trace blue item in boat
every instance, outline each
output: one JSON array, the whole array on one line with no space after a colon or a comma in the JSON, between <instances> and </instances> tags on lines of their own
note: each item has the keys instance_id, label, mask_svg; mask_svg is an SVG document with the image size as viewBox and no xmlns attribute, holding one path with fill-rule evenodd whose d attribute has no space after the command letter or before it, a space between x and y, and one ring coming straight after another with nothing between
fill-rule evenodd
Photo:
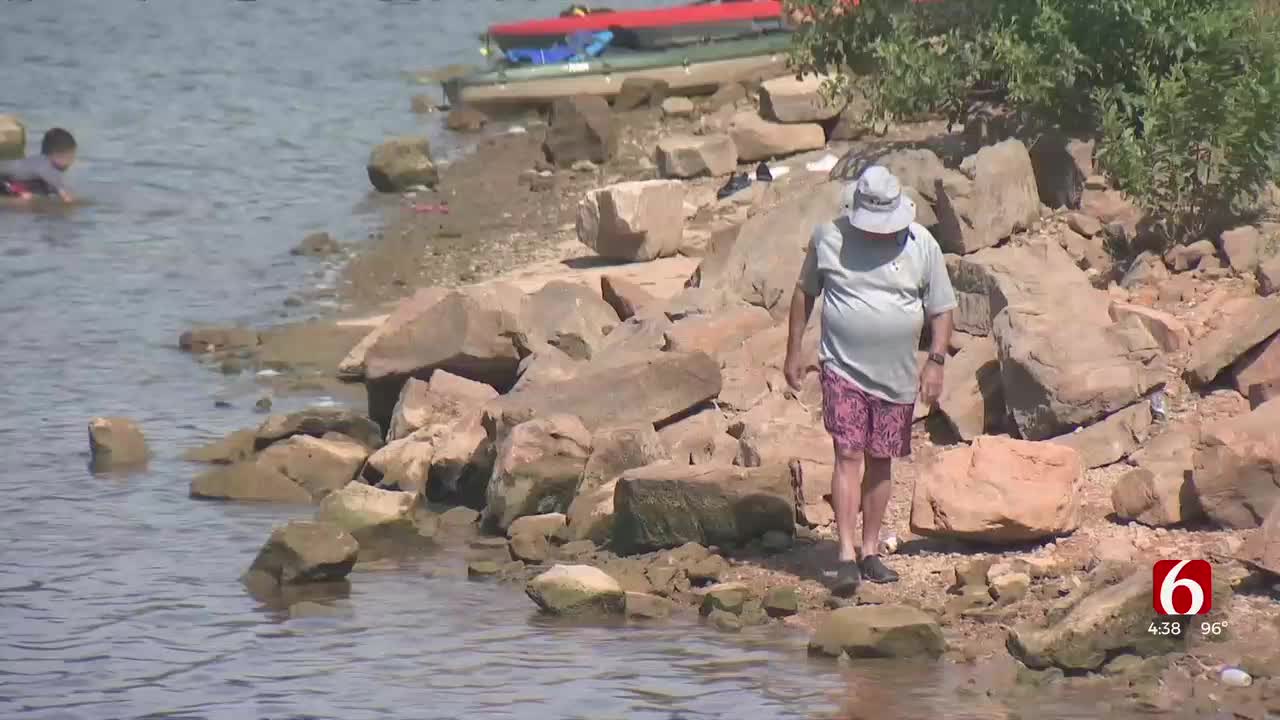
<instances>
[{"instance_id":1,"label":"blue item in boat","mask_svg":"<svg viewBox=\"0 0 1280 720\"><path fill-rule=\"evenodd\" d=\"M613 33L608 31L596 32L584 32L570 34L564 43L560 43L547 48L516 48L504 51L505 58L512 62L539 65L564 63L570 61L579 61L600 55L613 39Z\"/></svg>"}]
</instances>

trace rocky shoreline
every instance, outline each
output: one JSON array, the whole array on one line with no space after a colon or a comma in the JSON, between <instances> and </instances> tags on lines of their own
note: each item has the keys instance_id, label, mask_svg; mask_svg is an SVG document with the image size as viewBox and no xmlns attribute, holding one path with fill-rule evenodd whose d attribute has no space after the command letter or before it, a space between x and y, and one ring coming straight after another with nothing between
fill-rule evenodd
<instances>
[{"instance_id":1,"label":"rocky shoreline","mask_svg":"<svg viewBox=\"0 0 1280 720\"><path fill-rule=\"evenodd\" d=\"M884 136L860 135L857 108L830 109L818 101L815 82L785 78L725 87L708 99L663 98L661 87L633 87L613 108L596 98L558 102L548 118L484 140L472 155L409 181L429 189L403 188L380 239L346 268L342 296L356 311L346 320L275 329L197 328L184 335L182 346L212 363L275 368L303 386L342 389L365 409L314 408L269 419L186 456L215 466L192 480L193 498L318 503L316 517L277 528L245 577L256 597L283 603L344 583L353 565L462 545L470 577L519 583L545 612L627 615L640 623L695 609L724 632L778 622L809 632L814 655L938 657L941 662L999 668L989 694L1059 684L1098 688L1113 708L1261 718L1280 711L1280 404L1280 310L1276 225L1263 221L1163 253L1141 250L1139 211L1092 169L1092 144L1085 138L1003 138L979 122L955 134L938 121L894 127ZM918 407L914 458L898 464L886 524L895 534L899 584L865 587L849 602L831 597L824 572L835 559L828 492L832 449L821 423L815 374L797 396L783 391L784 311L811 227L836 213L840 184L873 160L901 176L945 250L961 304L944 393L936 408ZM1213 613L1169 625L1152 611L1152 561L1206 558L1214 567ZM141 439L124 419L109 419L91 429L96 456L138 459ZM748 170L767 159L775 177L719 200L725 173ZM816 365L815 327L806 351Z\"/></svg>"}]
</instances>

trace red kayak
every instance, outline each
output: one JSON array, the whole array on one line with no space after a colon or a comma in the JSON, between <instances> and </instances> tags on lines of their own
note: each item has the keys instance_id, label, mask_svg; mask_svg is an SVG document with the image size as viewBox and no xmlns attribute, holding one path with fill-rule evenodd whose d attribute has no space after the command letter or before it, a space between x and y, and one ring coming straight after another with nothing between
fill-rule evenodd
<instances>
[{"instance_id":1,"label":"red kayak","mask_svg":"<svg viewBox=\"0 0 1280 720\"><path fill-rule=\"evenodd\" d=\"M505 48L526 45L540 45L579 32L611 31L640 38L643 45L665 41L676 43L746 33L761 22L781 23L783 10L779 0L751 0L668 7L646 10L622 11L597 11L584 14L493 25L488 30L489 37Z\"/></svg>"}]
</instances>

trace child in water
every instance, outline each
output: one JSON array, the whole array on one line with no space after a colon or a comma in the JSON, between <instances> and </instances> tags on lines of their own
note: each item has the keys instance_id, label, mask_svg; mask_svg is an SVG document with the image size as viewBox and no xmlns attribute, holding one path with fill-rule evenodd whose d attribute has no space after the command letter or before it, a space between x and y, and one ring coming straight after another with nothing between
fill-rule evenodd
<instances>
[{"instance_id":1,"label":"child in water","mask_svg":"<svg viewBox=\"0 0 1280 720\"><path fill-rule=\"evenodd\" d=\"M42 141L40 154L13 161L0 161L0 196L13 196L26 201L36 195L56 195L68 204L75 201L65 183L64 174L75 162L77 145L70 132L61 128L53 128L46 132Z\"/></svg>"}]
</instances>

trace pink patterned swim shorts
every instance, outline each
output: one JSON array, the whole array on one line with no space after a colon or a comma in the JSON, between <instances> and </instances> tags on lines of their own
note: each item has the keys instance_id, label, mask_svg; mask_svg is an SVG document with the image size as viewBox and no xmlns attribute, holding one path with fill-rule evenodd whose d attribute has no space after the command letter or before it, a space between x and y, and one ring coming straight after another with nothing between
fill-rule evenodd
<instances>
[{"instance_id":1,"label":"pink patterned swim shorts","mask_svg":"<svg viewBox=\"0 0 1280 720\"><path fill-rule=\"evenodd\" d=\"M825 428L830 433L837 448L846 452L862 451L874 458L895 458L908 456L911 451L911 429L915 405L892 403L867 393L844 376L830 369L824 363L820 376L823 399L823 415Z\"/></svg>"}]
</instances>

